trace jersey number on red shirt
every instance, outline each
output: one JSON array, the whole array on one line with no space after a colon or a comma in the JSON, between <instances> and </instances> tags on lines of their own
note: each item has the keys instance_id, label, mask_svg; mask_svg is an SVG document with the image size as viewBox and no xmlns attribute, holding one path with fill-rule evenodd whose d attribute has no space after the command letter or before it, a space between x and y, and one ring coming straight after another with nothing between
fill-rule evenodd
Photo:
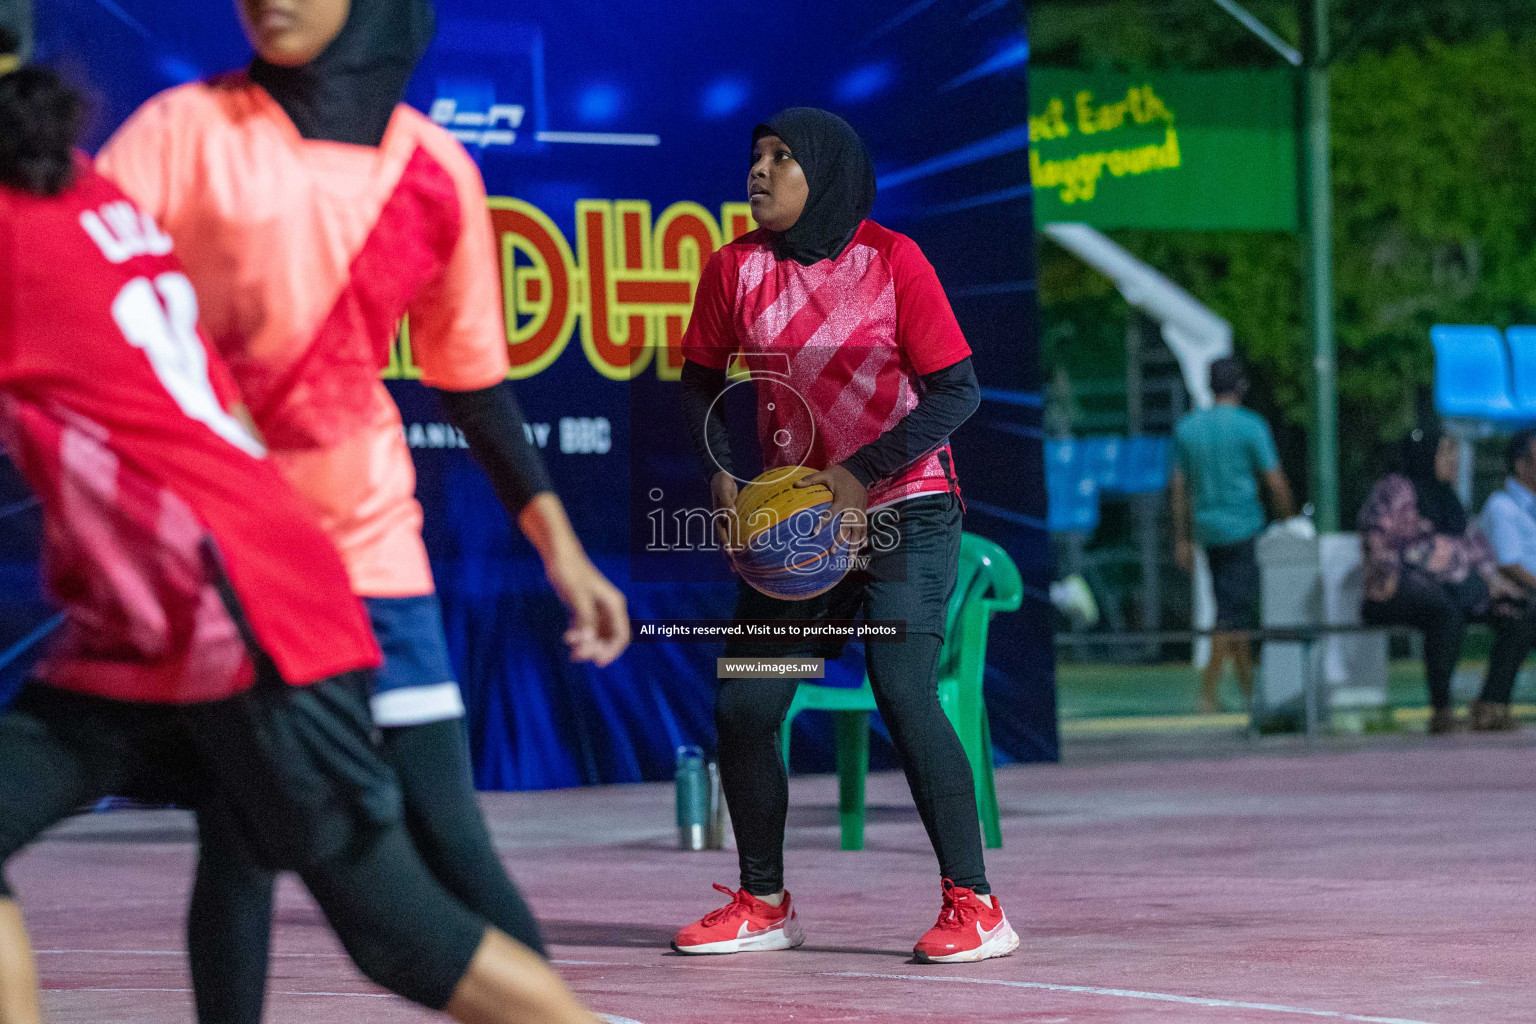
<instances>
[{"instance_id":1,"label":"jersey number on red shirt","mask_svg":"<svg viewBox=\"0 0 1536 1024\"><path fill-rule=\"evenodd\" d=\"M152 283L145 277L134 278L123 287L112 303L113 318L129 343L144 351L162 385L188 417L209 426L220 438L255 457L265 456L265 450L240 421L226 412L219 402L209 378L207 353L197 333L198 305L194 289L185 274L173 271L159 274Z\"/></svg>"}]
</instances>

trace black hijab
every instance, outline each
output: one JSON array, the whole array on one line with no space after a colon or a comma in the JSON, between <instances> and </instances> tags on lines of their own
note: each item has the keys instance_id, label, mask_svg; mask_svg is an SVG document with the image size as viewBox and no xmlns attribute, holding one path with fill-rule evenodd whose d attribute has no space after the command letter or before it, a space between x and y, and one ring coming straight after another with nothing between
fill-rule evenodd
<instances>
[{"instance_id":1,"label":"black hijab","mask_svg":"<svg viewBox=\"0 0 1536 1024\"><path fill-rule=\"evenodd\" d=\"M872 210L876 195L876 184L871 159L861 139L846 121L827 111L806 106L785 109L753 129L752 144L765 135L775 135L785 143L803 170L810 191L802 214L791 228L774 236L779 255L805 265L838 257Z\"/></svg>"},{"instance_id":2,"label":"black hijab","mask_svg":"<svg viewBox=\"0 0 1536 1024\"><path fill-rule=\"evenodd\" d=\"M258 56L250 66L250 78L264 87L287 113L304 138L373 146L380 145L395 107L402 101L406 85L434 35L435 19L431 0L352 0L349 16L338 36L310 63L290 68L267 63Z\"/></svg>"},{"instance_id":3,"label":"black hijab","mask_svg":"<svg viewBox=\"0 0 1536 1024\"><path fill-rule=\"evenodd\" d=\"M1435 464L1442 433L1437 427L1413 429L1403 440L1403 472L1415 488L1417 504L1420 515L1432 523L1437 533L1459 536L1465 533L1468 524L1464 507L1454 489L1436 476Z\"/></svg>"}]
</instances>

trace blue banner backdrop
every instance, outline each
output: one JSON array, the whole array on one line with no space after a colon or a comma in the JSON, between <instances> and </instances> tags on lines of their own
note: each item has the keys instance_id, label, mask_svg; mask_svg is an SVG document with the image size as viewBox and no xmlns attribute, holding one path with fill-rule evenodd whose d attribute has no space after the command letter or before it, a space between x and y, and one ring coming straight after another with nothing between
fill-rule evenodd
<instances>
[{"instance_id":1,"label":"blue banner backdrop","mask_svg":"<svg viewBox=\"0 0 1536 1024\"><path fill-rule=\"evenodd\" d=\"M636 571L630 543L646 529L635 500L655 489L706 500L676 402L677 346L700 265L718 245L750 227L744 181L751 126L785 105L820 105L843 114L869 143L880 182L875 219L916 239L936 268L974 351L985 397L981 412L953 439L971 530L1000 541L1018 562L1027 583L1024 610L995 620L987 677L991 720L1000 760L1055 759L1057 751L1040 422L1041 415L1026 100L1027 45L1019 0L917 0L904 6L878 0L789 0L767 8L734 0L681 0L647 5L559 0L438 0L439 36L410 88L408 100L455 133L482 166L500 242L508 329L519 399L574 524L601 567L626 590L636 618L728 617L734 589L717 555L690 562L685 574ZM452 656L467 698L479 785L493 789L535 789L670 777L678 744L713 745L713 646L641 643L606 671L567 663L559 638L565 619L537 564L427 390L414 381L407 329L387 374L416 456L428 543L443 603ZM250 56L229 3L194 0L38 0L41 57L67 67L99 96L93 146L147 96L172 84L240 65ZM796 736L796 767L831 768L828 727L808 715ZM863 676L856 647L828 674L851 684ZM873 753L876 766L894 763L883 736ZM21 568L16 587L35 589L35 574Z\"/></svg>"}]
</instances>

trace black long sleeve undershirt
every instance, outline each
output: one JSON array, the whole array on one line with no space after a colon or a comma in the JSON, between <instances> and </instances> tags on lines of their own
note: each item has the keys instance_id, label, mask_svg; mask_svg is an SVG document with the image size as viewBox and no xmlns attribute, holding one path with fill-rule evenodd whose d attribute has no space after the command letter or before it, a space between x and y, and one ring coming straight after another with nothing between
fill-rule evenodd
<instances>
[{"instance_id":1,"label":"black long sleeve undershirt","mask_svg":"<svg viewBox=\"0 0 1536 1024\"><path fill-rule=\"evenodd\" d=\"M722 405L714 401L726 387L726 371L713 369L687 359L682 369L683 410L693 448L707 480L711 480L721 470L731 472L733 468L728 430Z\"/></svg>"},{"instance_id":2,"label":"black long sleeve undershirt","mask_svg":"<svg viewBox=\"0 0 1536 1024\"><path fill-rule=\"evenodd\" d=\"M980 403L980 389L971 359L967 357L949 367L918 377L919 392L918 403L907 415L873 441L857 450L841 464L867 488L878 481L892 477L947 442L949 435L978 410Z\"/></svg>"},{"instance_id":3,"label":"black long sleeve undershirt","mask_svg":"<svg viewBox=\"0 0 1536 1024\"><path fill-rule=\"evenodd\" d=\"M553 490L541 457L526 435L523 415L509 384L503 382L484 389L460 392L436 389L449 422L463 433L472 454L485 471L502 503L514 520L537 494Z\"/></svg>"},{"instance_id":4,"label":"black long sleeve undershirt","mask_svg":"<svg viewBox=\"0 0 1536 1024\"><path fill-rule=\"evenodd\" d=\"M897 473L937 448L980 407L980 388L969 356L952 366L918 377L918 405L889 430L855 452L842 463L866 488ZM728 434L723 409L714 400L726 386L726 373L687 360L682 371L684 411L695 452L707 479L722 469L732 469Z\"/></svg>"}]
</instances>

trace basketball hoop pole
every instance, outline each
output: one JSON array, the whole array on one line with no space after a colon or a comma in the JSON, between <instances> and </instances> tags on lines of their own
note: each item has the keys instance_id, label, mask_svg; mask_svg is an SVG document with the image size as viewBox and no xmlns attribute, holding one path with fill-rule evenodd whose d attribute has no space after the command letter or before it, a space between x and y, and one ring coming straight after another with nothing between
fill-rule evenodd
<instances>
[{"instance_id":1,"label":"basketball hoop pole","mask_svg":"<svg viewBox=\"0 0 1536 1024\"><path fill-rule=\"evenodd\" d=\"M1255 16L1234 0L1214 0L1214 2L1255 35L1278 53L1281 57L1294 66L1301 66L1302 58L1301 54L1268 28Z\"/></svg>"}]
</instances>

